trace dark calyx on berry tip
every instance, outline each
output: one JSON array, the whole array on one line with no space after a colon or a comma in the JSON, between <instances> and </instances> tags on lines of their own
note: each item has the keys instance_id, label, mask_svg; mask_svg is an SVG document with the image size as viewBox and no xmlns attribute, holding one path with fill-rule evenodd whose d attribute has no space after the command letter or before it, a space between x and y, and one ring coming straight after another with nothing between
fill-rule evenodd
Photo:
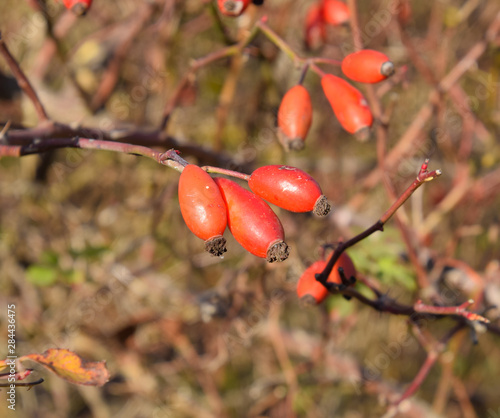
<instances>
[{"instance_id":1,"label":"dark calyx on berry tip","mask_svg":"<svg viewBox=\"0 0 500 418\"><path fill-rule=\"evenodd\" d=\"M82 3L77 3L72 7L72 11L75 15L80 16L81 16L85 15L88 9L87 5L86 5Z\"/></svg>"},{"instance_id":2,"label":"dark calyx on berry tip","mask_svg":"<svg viewBox=\"0 0 500 418\"><path fill-rule=\"evenodd\" d=\"M369 127L362 127L362 128L355 132L354 135L356 139L360 142L367 142L370 137L370 131Z\"/></svg>"},{"instance_id":3,"label":"dark calyx on berry tip","mask_svg":"<svg viewBox=\"0 0 500 418\"><path fill-rule=\"evenodd\" d=\"M211 254L215 256L221 256L227 251L226 246L226 241L224 237L220 236L217 236L205 241L205 250L209 252Z\"/></svg>"},{"instance_id":4,"label":"dark calyx on berry tip","mask_svg":"<svg viewBox=\"0 0 500 418\"><path fill-rule=\"evenodd\" d=\"M288 151L299 151L303 149L305 144L303 139L299 137L293 138L288 137L285 133L281 131L281 128L278 133L278 137L280 142L287 152Z\"/></svg>"},{"instance_id":5,"label":"dark calyx on berry tip","mask_svg":"<svg viewBox=\"0 0 500 418\"><path fill-rule=\"evenodd\" d=\"M331 206L328 202L328 201L326 197L327 196L321 195L317 200L314 206L313 213L318 216L322 217L327 215L331 210Z\"/></svg>"},{"instance_id":6,"label":"dark calyx on berry tip","mask_svg":"<svg viewBox=\"0 0 500 418\"><path fill-rule=\"evenodd\" d=\"M278 241L270 246L267 251L266 260L270 263L283 261L287 259L289 255L289 248L286 243L282 241Z\"/></svg>"},{"instance_id":7,"label":"dark calyx on berry tip","mask_svg":"<svg viewBox=\"0 0 500 418\"><path fill-rule=\"evenodd\" d=\"M231 0L227 0L223 2L223 6L225 11L233 13L236 13L240 11L242 5L237 1Z\"/></svg>"},{"instance_id":8,"label":"dark calyx on berry tip","mask_svg":"<svg viewBox=\"0 0 500 418\"><path fill-rule=\"evenodd\" d=\"M312 295L308 294L307 294L300 298L299 302L300 306L304 307L305 308L314 306L318 304L318 301Z\"/></svg>"},{"instance_id":9,"label":"dark calyx on berry tip","mask_svg":"<svg viewBox=\"0 0 500 418\"><path fill-rule=\"evenodd\" d=\"M388 62L383 63L380 70L381 74L387 77L388 77L394 74L395 70L394 64L390 61L386 61Z\"/></svg>"}]
</instances>

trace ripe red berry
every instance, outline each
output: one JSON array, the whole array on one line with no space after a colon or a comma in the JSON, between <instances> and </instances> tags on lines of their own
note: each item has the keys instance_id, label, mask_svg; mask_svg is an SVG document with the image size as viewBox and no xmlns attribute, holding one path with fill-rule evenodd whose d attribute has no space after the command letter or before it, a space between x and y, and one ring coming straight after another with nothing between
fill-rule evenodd
<instances>
[{"instance_id":1,"label":"ripe red berry","mask_svg":"<svg viewBox=\"0 0 500 418\"><path fill-rule=\"evenodd\" d=\"M219 10L222 14L233 17L240 16L252 1L250 0L217 0Z\"/></svg>"},{"instance_id":2,"label":"ripe red berry","mask_svg":"<svg viewBox=\"0 0 500 418\"><path fill-rule=\"evenodd\" d=\"M322 260L317 261L307 268L299 279L296 290L299 298L306 304L321 303L327 296L329 292L323 285L316 280L315 275L321 273L324 269L327 263Z\"/></svg>"},{"instance_id":3,"label":"ripe red berry","mask_svg":"<svg viewBox=\"0 0 500 418\"><path fill-rule=\"evenodd\" d=\"M307 173L297 168L283 165L268 165L256 169L251 175L248 181L249 186L253 192L267 201L287 210L294 212L307 212L312 211L319 216L324 216L328 214L331 208L322 192L320 187L316 181Z\"/></svg>"},{"instance_id":4,"label":"ripe red berry","mask_svg":"<svg viewBox=\"0 0 500 418\"><path fill-rule=\"evenodd\" d=\"M350 13L348 6L344 3L340 1L336 0L323 0L323 16L324 22L330 25L336 26L341 25L349 21Z\"/></svg>"},{"instance_id":5,"label":"ripe red berry","mask_svg":"<svg viewBox=\"0 0 500 418\"><path fill-rule=\"evenodd\" d=\"M280 139L284 147L288 150L301 150L304 146L304 142L312 122L312 105L310 96L307 90L301 85L296 85L289 90L282 99L278 112L278 123Z\"/></svg>"},{"instance_id":6,"label":"ripe red berry","mask_svg":"<svg viewBox=\"0 0 500 418\"><path fill-rule=\"evenodd\" d=\"M205 240L205 249L214 255L219 256L223 254L226 250L225 245L226 241L222 236L227 224L227 211L225 203L218 187L210 175L203 170L199 166L189 164L184 168L179 179L178 191L180 208L184 220L189 229L198 237Z\"/></svg>"},{"instance_id":7,"label":"ripe red berry","mask_svg":"<svg viewBox=\"0 0 500 418\"><path fill-rule=\"evenodd\" d=\"M304 271L297 284L297 294L300 299L307 304L320 303L325 299L329 292L322 284L317 281L315 275L321 273L328 263L322 259L314 263ZM356 276L356 271L353 263L349 256L344 252L340 256L328 277L327 282L343 285L343 283L338 270L341 267L344 271L344 275L346 279L349 279Z\"/></svg>"},{"instance_id":8,"label":"ripe red berry","mask_svg":"<svg viewBox=\"0 0 500 418\"><path fill-rule=\"evenodd\" d=\"M72 11L74 13L79 16L84 15L92 5L92 0L63 0L63 3L67 9Z\"/></svg>"},{"instance_id":9,"label":"ripe red berry","mask_svg":"<svg viewBox=\"0 0 500 418\"><path fill-rule=\"evenodd\" d=\"M394 73L394 65L385 54L378 51L365 49L349 54L343 59L341 67L344 74L349 78L355 81L366 83L377 83L384 80Z\"/></svg>"},{"instance_id":10,"label":"ripe red berry","mask_svg":"<svg viewBox=\"0 0 500 418\"><path fill-rule=\"evenodd\" d=\"M320 44L326 41L327 34L325 24L323 17L323 9L322 4L318 2L319 3L313 3L308 10L306 16L304 33L305 31L305 46L309 49L313 49L317 48Z\"/></svg>"},{"instance_id":11,"label":"ripe red berry","mask_svg":"<svg viewBox=\"0 0 500 418\"><path fill-rule=\"evenodd\" d=\"M365 139L368 129L373 124L373 117L366 100L360 91L341 78L330 74L323 76L321 81L323 90L337 118L344 129L350 133L358 135L361 139Z\"/></svg>"},{"instance_id":12,"label":"ripe red berry","mask_svg":"<svg viewBox=\"0 0 500 418\"><path fill-rule=\"evenodd\" d=\"M342 284L342 280L338 269L341 268L343 269L345 278L349 279L356 276L356 270L351 258L344 251L334 265L327 281L338 284Z\"/></svg>"},{"instance_id":13,"label":"ripe red berry","mask_svg":"<svg viewBox=\"0 0 500 418\"><path fill-rule=\"evenodd\" d=\"M261 258L266 258L268 262L281 261L285 260L289 254L289 249L284 240L284 232L280 220L264 200L239 185L233 181L223 178L215 178L214 180L219 187L227 208L228 227L236 240L249 252Z\"/></svg>"}]
</instances>

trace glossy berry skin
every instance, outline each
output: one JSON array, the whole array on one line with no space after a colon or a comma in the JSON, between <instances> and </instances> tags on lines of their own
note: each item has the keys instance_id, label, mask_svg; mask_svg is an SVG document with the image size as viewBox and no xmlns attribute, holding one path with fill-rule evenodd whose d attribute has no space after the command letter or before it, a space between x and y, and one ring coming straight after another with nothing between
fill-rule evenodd
<instances>
[{"instance_id":1,"label":"glossy berry skin","mask_svg":"<svg viewBox=\"0 0 500 418\"><path fill-rule=\"evenodd\" d=\"M195 165L189 164L183 170L179 179L178 189L179 201L182 216L189 229L198 237L206 241L206 250L215 255L221 255L225 250L225 241L222 237L227 225L227 209L223 198L218 187L211 176L199 167Z\"/></svg>"},{"instance_id":2,"label":"glossy berry skin","mask_svg":"<svg viewBox=\"0 0 500 418\"><path fill-rule=\"evenodd\" d=\"M340 1L336 0L324 0L322 5L323 9L323 19L326 24L336 26L341 25L348 22L350 17L350 12L348 6L344 3Z\"/></svg>"},{"instance_id":3,"label":"glossy berry skin","mask_svg":"<svg viewBox=\"0 0 500 418\"><path fill-rule=\"evenodd\" d=\"M297 285L297 296L307 304L317 303L318 304L322 302L328 295L328 290L320 283L316 280L315 275L321 273L327 265L326 261L320 260L315 262L305 270L299 279Z\"/></svg>"},{"instance_id":4,"label":"glossy berry skin","mask_svg":"<svg viewBox=\"0 0 500 418\"><path fill-rule=\"evenodd\" d=\"M288 256L289 251L287 246L284 242L284 232L280 220L264 200L239 185L233 181L223 178L216 178L214 179L219 188L227 208L228 227L236 240L249 252L270 262L285 260Z\"/></svg>"},{"instance_id":5,"label":"glossy berry skin","mask_svg":"<svg viewBox=\"0 0 500 418\"><path fill-rule=\"evenodd\" d=\"M249 186L252 191L259 196L269 202L284 209L294 212L304 212L315 211L318 215L323 216L329 212L330 208L317 182L307 173L297 168L284 165L268 165L256 169L251 175L248 181ZM323 213L317 210L318 206L323 208ZM325 209L325 202L328 207Z\"/></svg>"},{"instance_id":6,"label":"glossy berry skin","mask_svg":"<svg viewBox=\"0 0 500 418\"><path fill-rule=\"evenodd\" d=\"M237 17L241 15L252 1L250 0L217 0L218 7L221 13L227 16Z\"/></svg>"},{"instance_id":7,"label":"glossy berry skin","mask_svg":"<svg viewBox=\"0 0 500 418\"><path fill-rule=\"evenodd\" d=\"M373 117L366 100L360 91L341 78L330 74L323 76L321 81L323 90L333 110L342 127L348 132L354 134L371 126L373 122Z\"/></svg>"},{"instance_id":8,"label":"glossy berry skin","mask_svg":"<svg viewBox=\"0 0 500 418\"><path fill-rule=\"evenodd\" d=\"M63 3L68 10L70 10L79 16L85 14L91 6L92 4L92 0L63 0Z\"/></svg>"},{"instance_id":9,"label":"glossy berry skin","mask_svg":"<svg viewBox=\"0 0 500 418\"><path fill-rule=\"evenodd\" d=\"M307 90L301 85L296 85L289 90L282 99L278 112L278 125L280 132L281 141L287 150L293 149L298 150L302 149L304 145L304 141L306 137L312 122L312 105L310 96Z\"/></svg>"},{"instance_id":10,"label":"glossy berry skin","mask_svg":"<svg viewBox=\"0 0 500 418\"><path fill-rule=\"evenodd\" d=\"M344 74L349 78L355 81L366 83L377 83L384 80L394 73L394 66L393 64L386 55L378 51L365 49L349 54L343 59L341 67Z\"/></svg>"}]
</instances>

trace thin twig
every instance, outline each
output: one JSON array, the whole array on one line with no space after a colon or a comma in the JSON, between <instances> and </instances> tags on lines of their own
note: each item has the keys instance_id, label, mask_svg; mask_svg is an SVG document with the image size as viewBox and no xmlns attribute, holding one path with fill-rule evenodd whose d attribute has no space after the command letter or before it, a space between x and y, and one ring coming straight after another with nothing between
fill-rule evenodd
<instances>
[{"instance_id":1,"label":"thin twig","mask_svg":"<svg viewBox=\"0 0 500 418\"><path fill-rule=\"evenodd\" d=\"M49 119L44 107L39 99L37 94L16 60L12 55L6 45L4 41L0 31L0 54L3 56L11 70L17 82L34 105L39 121L42 122L48 121Z\"/></svg>"},{"instance_id":2,"label":"thin twig","mask_svg":"<svg viewBox=\"0 0 500 418\"><path fill-rule=\"evenodd\" d=\"M177 86L172 96L165 106L161 123L158 130L162 131L166 128L171 114L179 101L185 88L189 86L189 84L193 82L196 73L202 68L216 61L236 55L240 54L255 37L258 34L259 28L256 24L246 38L236 44L214 52L202 58L193 61L189 69L185 74Z\"/></svg>"},{"instance_id":3,"label":"thin twig","mask_svg":"<svg viewBox=\"0 0 500 418\"><path fill-rule=\"evenodd\" d=\"M382 231L384 225L406 201L413 193L417 189L425 182L428 182L441 175L441 171L437 170L430 172L427 170L429 161L427 158L422 165L417 177L414 181L399 197L381 217L376 223L358 235L345 242L339 244L331 256L325 268L320 274L316 275L316 279L325 286L329 275L332 270L334 265L342 253L347 249L377 231Z\"/></svg>"}]
</instances>

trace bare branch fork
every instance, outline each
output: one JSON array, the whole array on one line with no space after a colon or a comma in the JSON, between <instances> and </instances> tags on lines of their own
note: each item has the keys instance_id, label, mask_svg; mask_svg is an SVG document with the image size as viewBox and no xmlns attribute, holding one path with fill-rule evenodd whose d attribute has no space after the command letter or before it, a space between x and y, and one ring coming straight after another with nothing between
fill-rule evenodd
<instances>
[{"instance_id":1,"label":"bare branch fork","mask_svg":"<svg viewBox=\"0 0 500 418\"><path fill-rule=\"evenodd\" d=\"M429 161L427 158L422 165L416 178L413 182L399 197L383 215L381 218L370 227L361 233L347 241L339 244L331 256L324 270L319 274L316 277L318 281L328 288L327 279L340 255L348 248L369 236L378 231L382 231L385 224L394 214L424 182L428 182L441 175L441 170L435 170L430 172L427 170Z\"/></svg>"}]
</instances>

